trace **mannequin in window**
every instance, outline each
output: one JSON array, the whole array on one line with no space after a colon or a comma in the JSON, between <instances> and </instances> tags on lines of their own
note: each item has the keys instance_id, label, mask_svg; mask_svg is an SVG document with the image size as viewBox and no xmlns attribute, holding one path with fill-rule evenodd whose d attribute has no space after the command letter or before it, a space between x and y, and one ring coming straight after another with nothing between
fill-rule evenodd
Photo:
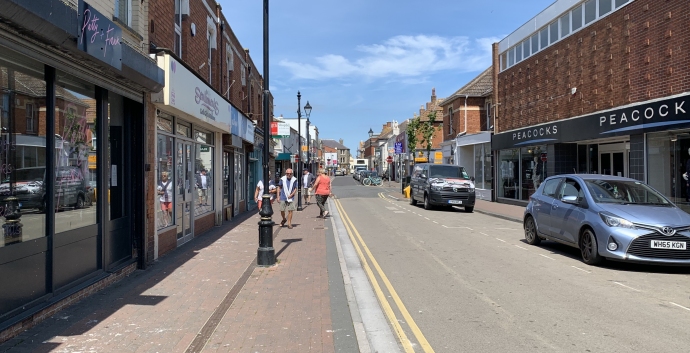
<instances>
[{"instance_id":1,"label":"mannequin in window","mask_svg":"<svg viewBox=\"0 0 690 353\"><path fill-rule=\"evenodd\" d=\"M538 189L541 182L542 176L542 171L543 165L539 160L537 156L534 157L533 166L534 164L533 170L532 179L534 186L534 190Z\"/></svg>"}]
</instances>

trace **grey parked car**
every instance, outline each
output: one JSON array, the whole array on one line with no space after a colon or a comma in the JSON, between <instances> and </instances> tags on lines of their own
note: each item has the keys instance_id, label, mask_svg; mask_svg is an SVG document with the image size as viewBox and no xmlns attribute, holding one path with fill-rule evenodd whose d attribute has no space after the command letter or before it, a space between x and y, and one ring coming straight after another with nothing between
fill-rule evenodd
<instances>
[{"instance_id":1,"label":"grey parked car","mask_svg":"<svg viewBox=\"0 0 690 353\"><path fill-rule=\"evenodd\" d=\"M554 176L546 179L531 197L524 213L525 240L532 245L538 245L544 238L579 248L584 262L593 266L605 259L663 264L690 265L690 216L654 189L642 182L628 178L602 175L575 174Z\"/></svg>"}]
</instances>

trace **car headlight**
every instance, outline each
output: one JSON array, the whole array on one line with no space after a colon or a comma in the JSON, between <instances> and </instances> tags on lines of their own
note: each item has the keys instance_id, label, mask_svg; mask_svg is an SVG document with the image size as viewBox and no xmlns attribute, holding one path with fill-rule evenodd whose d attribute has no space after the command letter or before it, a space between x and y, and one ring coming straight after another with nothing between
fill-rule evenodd
<instances>
[{"instance_id":1,"label":"car headlight","mask_svg":"<svg viewBox=\"0 0 690 353\"><path fill-rule=\"evenodd\" d=\"M470 187L469 189L468 187L468 191L471 193L474 193L475 192L475 188L474 187Z\"/></svg>"},{"instance_id":2,"label":"car headlight","mask_svg":"<svg viewBox=\"0 0 690 353\"><path fill-rule=\"evenodd\" d=\"M439 185L431 185L431 190L436 191L441 191L443 187Z\"/></svg>"},{"instance_id":3,"label":"car headlight","mask_svg":"<svg viewBox=\"0 0 690 353\"><path fill-rule=\"evenodd\" d=\"M635 225L631 222L623 218L618 217L601 213L600 214L600 215L603 221L610 227L618 227L630 229L636 229Z\"/></svg>"}]
</instances>

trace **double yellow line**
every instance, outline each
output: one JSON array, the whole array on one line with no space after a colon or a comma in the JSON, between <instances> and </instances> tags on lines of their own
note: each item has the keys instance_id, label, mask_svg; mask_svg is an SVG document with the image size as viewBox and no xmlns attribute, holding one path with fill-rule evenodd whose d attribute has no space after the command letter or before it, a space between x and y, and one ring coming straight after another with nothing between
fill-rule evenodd
<instances>
[{"instance_id":1,"label":"double yellow line","mask_svg":"<svg viewBox=\"0 0 690 353\"><path fill-rule=\"evenodd\" d=\"M401 343L406 353L415 353L410 341L401 326L392 308L380 286L379 282L368 263L371 262L403 317L420 345L425 353L430 353L434 351L419 328L416 324L385 274L382 270L347 214L344 209L339 199L333 198L334 202L365 271L380 303L386 315ZM382 197L381 193L378 197Z\"/></svg>"}]
</instances>

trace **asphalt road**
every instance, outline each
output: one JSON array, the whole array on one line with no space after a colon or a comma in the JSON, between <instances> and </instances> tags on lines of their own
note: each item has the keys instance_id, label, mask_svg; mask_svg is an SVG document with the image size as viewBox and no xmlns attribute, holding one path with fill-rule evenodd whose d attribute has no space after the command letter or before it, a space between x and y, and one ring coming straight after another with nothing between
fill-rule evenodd
<instances>
[{"instance_id":1,"label":"asphalt road","mask_svg":"<svg viewBox=\"0 0 690 353\"><path fill-rule=\"evenodd\" d=\"M690 268L662 267L612 262L593 268L581 262L578 250L551 242L543 242L539 247L525 244L521 224L478 213L465 213L459 209L452 211L427 211L418 206L410 206L408 201L389 198L384 188L362 186L349 176L334 178L333 191L346 219L362 238L356 242L364 249L368 249L376 262L368 258L376 277L394 313L397 324L401 327L416 352L690 352ZM391 287L383 286L387 279ZM405 310L411 320L405 319Z\"/></svg>"}]
</instances>

